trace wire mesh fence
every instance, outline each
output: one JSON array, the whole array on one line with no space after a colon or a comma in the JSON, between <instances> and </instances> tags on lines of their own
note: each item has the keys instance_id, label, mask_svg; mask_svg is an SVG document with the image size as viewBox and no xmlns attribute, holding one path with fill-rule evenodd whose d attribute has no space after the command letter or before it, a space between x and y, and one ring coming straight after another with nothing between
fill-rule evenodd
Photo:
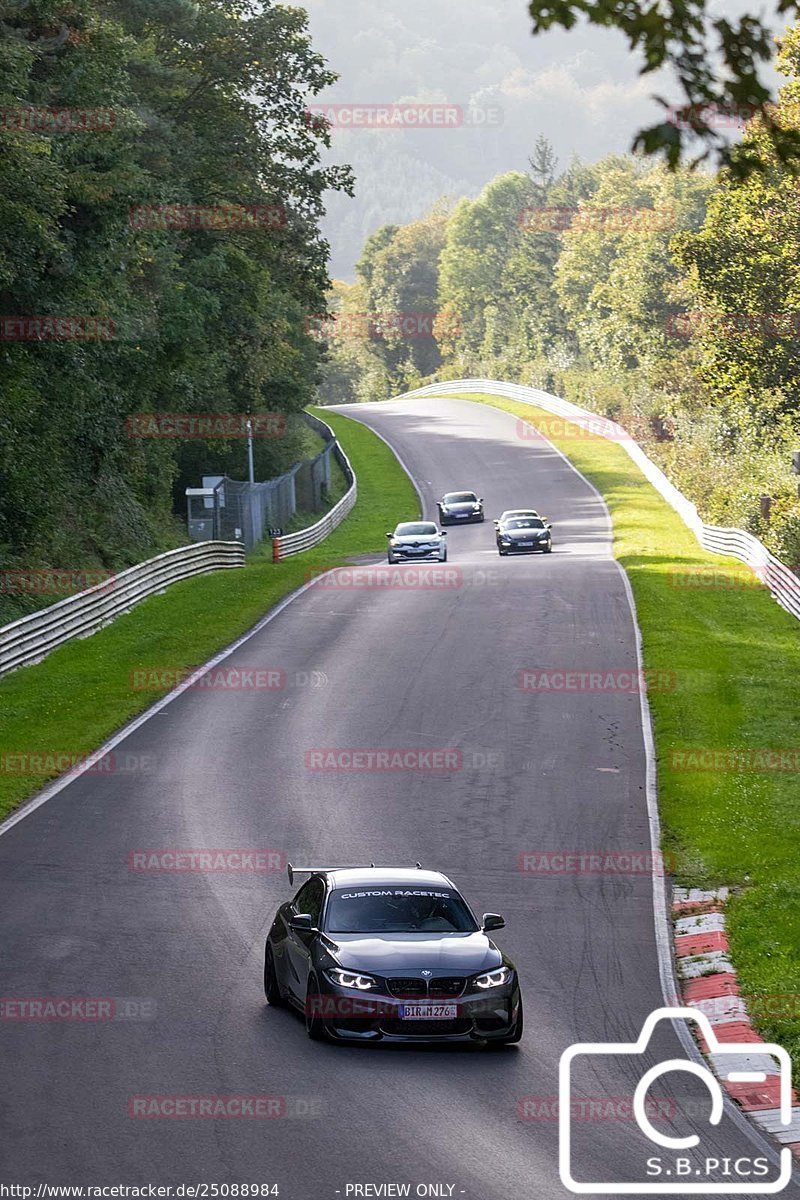
<instances>
[{"instance_id":1,"label":"wire mesh fence","mask_svg":"<svg viewBox=\"0 0 800 1200\"><path fill-rule=\"evenodd\" d=\"M281 536L297 512L319 513L328 508L331 485L331 455L340 461L341 452L331 429L324 422L309 414L303 414L305 421L326 441L323 449L312 459L299 462L281 476L262 482L237 481L226 476L209 483L209 488L186 491L190 499L189 522L190 536L195 540L214 539L240 541L248 551L265 539ZM190 492L203 493L190 496Z\"/></svg>"}]
</instances>

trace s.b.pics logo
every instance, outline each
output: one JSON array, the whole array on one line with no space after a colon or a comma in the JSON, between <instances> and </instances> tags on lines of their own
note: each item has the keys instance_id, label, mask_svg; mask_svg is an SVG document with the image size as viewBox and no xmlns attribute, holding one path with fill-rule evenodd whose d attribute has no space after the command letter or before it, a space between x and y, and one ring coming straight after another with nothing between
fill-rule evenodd
<instances>
[{"instance_id":1,"label":"s.b.pics logo","mask_svg":"<svg viewBox=\"0 0 800 1200\"><path fill-rule=\"evenodd\" d=\"M792 1122L791 1063L787 1051L776 1044L720 1042L706 1014L694 1008L661 1008L649 1016L636 1043L587 1043L571 1045L561 1056L559 1071L559 1168L562 1184L574 1194L762 1195L783 1191L792 1175L792 1153L787 1145L781 1149L779 1166L753 1143L742 1139L741 1147L732 1153L719 1151L727 1140L710 1137L704 1146L703 1133L713 1134L724 1118L724 1086L730 1091L743 1084L764 1089L778 1098L771 1130L785 1141ZM635 1085L630 1104L633 1120L643 1137L632 1137L631 1122L621 1126L620 1155L608 1155L606 1163L620 1164L620 1173L633 1174L634 1178L597 1179L597 1144L586 1134L587 1122L580 1121L582 1091L596 1088L603 1078L616 1088ZM688 1058L669 1057L670 1021L694 1021L707 1051L710 1067ZM670 1102L654 1115L652 1087ZM741 1134L732 1126L733 1145Z\"/></svg>"}]
</instances>

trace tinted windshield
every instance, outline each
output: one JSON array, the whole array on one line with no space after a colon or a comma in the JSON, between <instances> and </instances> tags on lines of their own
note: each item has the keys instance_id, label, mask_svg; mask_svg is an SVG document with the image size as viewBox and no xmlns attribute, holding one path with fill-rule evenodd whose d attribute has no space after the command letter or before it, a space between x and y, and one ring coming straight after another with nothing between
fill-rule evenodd
<instances>
[{"instance_id":1,"label":"tinted windshield","mask_svg":"<svg viewBox=\"0 0 800 1200\"><path fill-rule=\"evenodd\" d=\"M460 492L456 493L449 493L444 496L444 501L446 504L469 503L475 503L477 499L475 493L469 492Z\"/></svg>"},{"instance_id":2,"label":"tinted windshield","mask_svg":"<svg viewBox=\"0 0 800 1200\"><path fill-rule=\"evenodd\" d=\"M437 533L437 527L432 523L405 523L397 526L395 532L395 536L430 536Z\"/></svg>"},{"instance_id":3,"label":"tinted windshield","mask_svg":"<svg viewBox=\"0 0 800 1200\"><path fill-rule=\"evenodd\" d=\"M326 922L326 931L332 933L475 932L478 927L460 895L451 889L443 887L419 888L388 886L368 889L346 888L334 891L330 898Z\"/></svg>"},{"instance_id":4,"label":"tinted windshield","mask_svg":"<svg viewBox=\"0 0 800 1200\"><path fill-rule=\"evenodd\" d=\"M539 515L533 510L520 510L513 512L505 512L500 518L504 523L510 520L525 517L535 517Z\"/></svg>"},{"instance_id":5,"label":"tinted windshield","mask_svg":"<svg viewBox=\"0 0 800 1200\"><path fill-rule=\"evenodd\" d=\"M507 522L507 528L514 529L531 529L540 530L544 528L544 524L542 520L538 518L518 518Z\"/></svg>"}]
</instances>

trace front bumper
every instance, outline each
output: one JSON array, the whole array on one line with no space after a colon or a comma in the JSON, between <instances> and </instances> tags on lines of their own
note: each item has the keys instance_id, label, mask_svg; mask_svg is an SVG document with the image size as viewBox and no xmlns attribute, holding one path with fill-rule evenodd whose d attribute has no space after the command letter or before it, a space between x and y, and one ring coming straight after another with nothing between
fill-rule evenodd
<instances>
[{"instance_id":1,"label":"front bumper","mask_svg":"<svg viewBox=\"0 0 800 1200\"><path fill-rule=\"evenodd\" d=\"M399 998L383 993L353 995L351 989L338 989L332 984L315 999L318 1013L331 1037L345 1041L372 1042L486 1042L502 1040L511 1036L516 1024L520 1001L519 984L515 981L492 990L492 994L469 992L457 998ZM432 1020L405 1019L401 1014L404 1004L454 1004L458 1010L456 1018Z\"/></svg>"},{"instance_id":2,"label":"front bumper","mask_svg":"<svg viewBox=\"0 0 800 1200\"><path fill-rule=\"evenodd\" d=\"M497 543L498 549L501 549L507 553L514 553L527 554L539 552L544 552L549 546L551 542L547 541L538 542L530 546L523 546L518 543L504 544L498 541Z\"/></svg>"},{"instance_id":3,"label":"front bumper","mask_svg":"<svg viewBox=\"0 0 800 1200\"><path fill-rule=\"evenodd\" d=\"M420 553L401 549L391 548L388 553L391 558L397 561L414 562L437 561L443 561L444 549L443 547L439 549L427 551Z\"/></svg>"},{"instance_id":4,"label":"front bumper","mask_svg":"<svg viewBox=\"0 0 800 1200\"><path fill-rule=\"evenodd\" d=\"M461 516L454 514L442 513L441 516L440 524L445 525L459 525L473 523L481 523L484 519L484 514L481 512Z\"/></svg>"}]
</instances>

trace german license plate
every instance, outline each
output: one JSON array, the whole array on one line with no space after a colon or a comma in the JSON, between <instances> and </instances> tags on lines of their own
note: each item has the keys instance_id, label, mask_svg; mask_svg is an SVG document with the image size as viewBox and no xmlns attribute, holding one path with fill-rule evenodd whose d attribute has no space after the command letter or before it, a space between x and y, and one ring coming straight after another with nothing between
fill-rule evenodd
<instances>
[{"instance_id":1,"label":"german license plate","mask_svg":"<svg viewBox=\"0 0 800 1200\"><path fill-rule=\"evenodd\" d=\"M529 541L520 541L518 546L525 548L530 548L533 546L533 542Z\"/></svg>"},{"instance_id":2,"label":"german license plate","mask_svg":"<svg viewBox=\"0 0 800 1200\"><path fill-rule=\"evenodd\" d=\"M404 1004L401 1008L401 1018L405 1020L436 1020L457 1019L458 1006L454 1004Z\"/></svg>"}]
</instances>

